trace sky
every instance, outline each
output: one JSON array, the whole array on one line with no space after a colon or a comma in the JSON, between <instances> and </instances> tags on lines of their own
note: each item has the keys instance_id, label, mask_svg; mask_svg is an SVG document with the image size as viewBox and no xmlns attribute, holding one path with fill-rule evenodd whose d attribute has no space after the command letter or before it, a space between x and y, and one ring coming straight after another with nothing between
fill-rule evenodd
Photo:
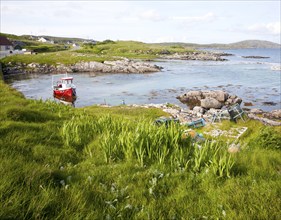
<instances>
[{"instance_id":1,"label":"sky","mask_svg":"<svg viewBox=\"0 0 281 220\"><path fill-rule=\"evenodd\" d=\"M1 11L0 32L21 35L25 34L30 35L44 35L64 37L76 37L101 41L106 39L117 40L132 40L150 43L169 42L181 42L207 44L210 43L231 43L249 39L266 40L278 43L281 43L280 34L280 22L281 6L280 0L266 1L259 0L243 1L228 0L184 1L144 1L74 1L51 1L35 0L31 1L23 0L19 1L7 0L0 0Z\"/></svg>"}]
</instances>

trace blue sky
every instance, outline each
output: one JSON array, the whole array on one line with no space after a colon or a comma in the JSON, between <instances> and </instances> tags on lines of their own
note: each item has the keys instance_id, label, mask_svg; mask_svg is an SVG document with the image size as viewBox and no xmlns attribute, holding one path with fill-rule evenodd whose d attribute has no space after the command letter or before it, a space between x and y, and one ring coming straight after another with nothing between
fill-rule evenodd
<instances>
[{"instance_id":1,"label":"blue sky","mask_svg":"<svg viewBox=\"0 0 281 220\"><path fill-rule=\"evenodd\" d=\"M171 1L63 1L16 1L0 0L1 4L1 22L0 31L6 33L11 33L19 35L25 34L40 35L47 35L67 37L79 37L100 40L110 39L115 40L134 40L146 42L180 42L203 43L230 43L248 39L253 39L266 40L280 43L280 1L263 1L259 0L255 1Z\"/></svg>"}]
</instances>

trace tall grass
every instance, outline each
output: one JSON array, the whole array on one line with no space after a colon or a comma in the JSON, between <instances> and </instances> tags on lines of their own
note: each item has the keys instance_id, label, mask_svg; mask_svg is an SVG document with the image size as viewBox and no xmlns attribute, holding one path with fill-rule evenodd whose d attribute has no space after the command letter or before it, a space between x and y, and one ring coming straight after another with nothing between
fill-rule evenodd
<instances>
[{"instance_id":1,"label":"tall grass","mask_svg":"<svg viewBox=\"0 0 281 220\"><path fill-rule=\"evenodd\" d=\"M79 151L85 149L91 155L91 150L87 147L92 141L97 141L96 145L98 145L103 153L105 163L112 163L120 161L125 161L129 162L136 161L140 167L149 166L155 164L160 165L164 165L168 164L173 169L191 170L195 172L200 172L207 167L210 167L214 174L220 177L230 177L231 169L234 163L233 159L227 151L227 146L209 141L205 142L202 146L192 143L190 138L184 138L184 128L176 123L172 123L168 126L157 126L150 120L146 120L142 119L134 122L125 119L121 117L113 117L106 115L98 118L87 115L75 117L63 124L61 132L65 145L72 147Z\"/></svg>"}]
</instances>

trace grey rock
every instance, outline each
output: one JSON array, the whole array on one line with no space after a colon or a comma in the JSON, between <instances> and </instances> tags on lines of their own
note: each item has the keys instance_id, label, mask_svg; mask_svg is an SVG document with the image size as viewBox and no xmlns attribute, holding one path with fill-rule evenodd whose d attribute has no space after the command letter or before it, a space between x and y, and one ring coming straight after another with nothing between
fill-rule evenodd
<instances>
[{"instance_id":1,"label":"grey rock","mask_svg":"<svg viewBox=\"0 0 281 220\"><path fill-rule=\"evenodd\" d=\"M263 113L263 117L265 117L271 119L281 119L281 109L277 109L279 110L274 110L270 112L267 112Z\"/></svg>"},{"instance_id":2,"label":"grey rock","mask_svg":"<svg viewBox=\"0 0 281 220\"><path fill-rule=\"evenodd\" d=\"M200 113L198 114L203 114L204 112L204 108L203 108L199 106L195 106L193 109L193 113L195 114Z\"/></svg>"},{"instance_id":3,"label":"grey rock","mask_svg":"<svg viewBox=\"0 0 281 220\"><path fill-rule=\"evenodd\" d=\"M271 111L271 114L273 118L277 119L281 119L281 109L277 109L279 110L275 110Z\"/></svg>"},{"instance_id":4,"label":"grey rock","mask_svg":"<svg viewBox=\"0 0 281 220\"><path fill-rule=\"evenodd\" d=\"M251 108L250 113L255 114L262 114L263 112L263 110L259 109L258 109L254 108L256 109L252 109Z\"/></svg>"},{"instance_id":5,"label":"grey rock","mask_svg":"<svg viewBox=\"0 0 281 220\"><path fill-rule=\"evenodd\" d=\"M239 104L239 106L242 102L242 99L236 96L236 95L233 95L229 96L225 103L226 106L230 106L235 104Z\"/></svg>"},{"instance_id":6,"label":"grey rock","mask_svg":"<svg viewBox=\"0 0 281 220\"><path fill-rule=\"evenodd\" d=\"M215 108L220 108L225 105L227 106L232 105L236 103L241 104L242 101L243 100L235 95L230 96L227 92L221 90L217 90L211 91L212 90L207 90L205 91L190 91L182 95L177 97L181 102L187 104L192 110L194 106L200 106L206 109Z\"/></svg>"},{"instance_id":7,"label":"grey rock","mask_svg":"<svg viewBox=\"0 0 281 220\"><path fill-rule=\"evenodd\" d=\"M178 54L178 53L166 55L161 56L161 58L168 59L186 60L193 60L210 61L226 61L226 59L221 57L225 55L221 53L217 53L208 51L199 51L197 52L186 53Z\"/></svg>"},{"instance_id":8,"label":"grey rock","mask_svg":"<svg viewBox=\"0 0 281 220\"><path fill-rule=\"evenodd\" d=\"M210 97L215 99L219 101L220 102L225 102L229 96L229 94L228 93L221 90L217 90L213 91L207 91L203 92L203 96L206 97Z\"/></svg>"},{"instance_id":9,"label":"grey rock","mask_svg":"<svg viewBox=\"0 0 281 220\"><path fill-rule=\"evenodd\" d=\"M281 126L281 122L268 119L268 118L259 117L255 115L250 113L249 115L248 113L248 117L255 120L261 121L263 124L273 126Z\"/></svg>"},{"instance_id":10,"label":"grey rock","mask_svg":"<svg viewBox=\"0 0 281 220\"><path fill-rule=\"evenodd\" d=\"M206 109L214 108L216 109L220 109L223 105L223 104L214 98L210 97L208 97L206 98L201 100L201 106Z\"/></svg>"}]
</instances>

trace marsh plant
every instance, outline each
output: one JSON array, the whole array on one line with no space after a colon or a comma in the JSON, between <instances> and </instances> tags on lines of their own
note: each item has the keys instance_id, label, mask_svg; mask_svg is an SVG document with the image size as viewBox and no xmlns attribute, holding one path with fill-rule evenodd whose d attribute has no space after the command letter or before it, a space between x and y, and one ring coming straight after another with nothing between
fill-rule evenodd
<instances>
[{"instance_id":1,"label":"marsh plant","mask_svg":"<svg viewBox=\"0 0 281 220\"><path fill-rule=\"evenodd\" d=\"M184 135L184 127L176 123L172 123L167 126L163 125L159 126L155 125L153 121L143 119L136 121L130 121L120 117L114 117L107 115L97 118L87 115L75 116L70 120L63 124L61 133L66 146L75 148L78 152L84 149L90 154L89 144L94 141L99 142L94 146L100 148L103 153L105 163L111 163L121 161L127 161L129 162L136 161L139 166L143 167L155 164L160 165L169 165L175 169L179 169L190 170L194 172L200 172L207 167L210 167L214 174L220 177L230 177L230 171L234 163L233 159L227 151L227 145L207 141L201 145L194 143L189 136Z\"/></svg>"}]
</instances>

